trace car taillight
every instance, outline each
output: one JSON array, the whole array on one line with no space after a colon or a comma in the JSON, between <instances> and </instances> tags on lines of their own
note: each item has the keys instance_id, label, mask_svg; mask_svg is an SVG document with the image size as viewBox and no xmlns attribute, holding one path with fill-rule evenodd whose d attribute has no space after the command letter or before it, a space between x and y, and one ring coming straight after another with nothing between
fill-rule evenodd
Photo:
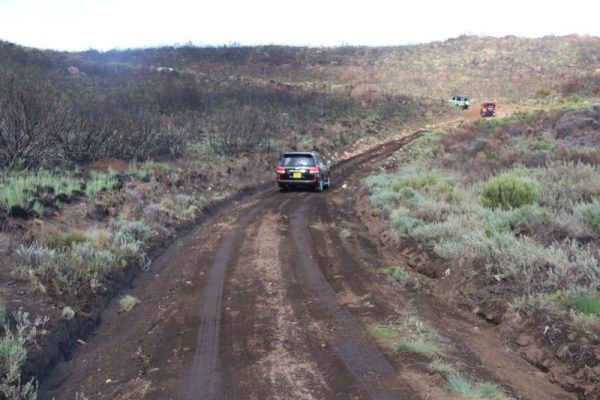
<instances>
[{"instance_id":1,"label":"car taillight","mask_svg":"<svg viewBox=\"0 0 600 400\"><path fill-rule=\"evenodd\" d=\"M285 174L285 168L281 166L278 166L276 170L276 173L281 174Z\"/></svg>"},{"instance_id":2,"label":"car taillight","mask_svg":"<svg viewBox=\"0 0 600 400\"><path fill-rule=\"evenodd\" d=\"M320 173L319 172L319 168L316 166L314 166L309 169L309 173L314 174Z\"/></svg>"}]
</instances>

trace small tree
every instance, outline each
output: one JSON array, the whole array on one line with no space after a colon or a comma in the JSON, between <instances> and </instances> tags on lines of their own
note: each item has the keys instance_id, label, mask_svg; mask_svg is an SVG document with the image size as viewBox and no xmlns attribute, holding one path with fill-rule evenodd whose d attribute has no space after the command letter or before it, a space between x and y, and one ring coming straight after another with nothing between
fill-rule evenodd
<instances>
[{"instance_id":1,"label":"small tree","mask_svg":"<svg viewBox=\"0 0 600 400\"><path fill-rule=\"evenodd\" d=\"M489 208L500 208L504 209L517 208L527 204L532 204L537 202L539 194L538 185L536 181L532 179L517 176L510 174L505 174L493 178L488 181L484 187L482 195L481 194L483 205Z\"/></svg>"}]
</instances>

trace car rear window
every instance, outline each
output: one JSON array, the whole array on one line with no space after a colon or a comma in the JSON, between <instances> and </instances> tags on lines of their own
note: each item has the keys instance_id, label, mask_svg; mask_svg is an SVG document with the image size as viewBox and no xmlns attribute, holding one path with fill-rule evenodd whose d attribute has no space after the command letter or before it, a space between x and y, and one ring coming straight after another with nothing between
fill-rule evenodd
<instances>
[{"instance_id":1,"label":"car rear window","mask_svg":"<svg viewBox=\"0 0 600 400\"><path fill-rule=\"evenodd\" d=\"M287 154L282 157L280 161L280 165L285 166L315 166L315 161L314 157L310 155L296 154Z\"/></svg>"}]
</instances>

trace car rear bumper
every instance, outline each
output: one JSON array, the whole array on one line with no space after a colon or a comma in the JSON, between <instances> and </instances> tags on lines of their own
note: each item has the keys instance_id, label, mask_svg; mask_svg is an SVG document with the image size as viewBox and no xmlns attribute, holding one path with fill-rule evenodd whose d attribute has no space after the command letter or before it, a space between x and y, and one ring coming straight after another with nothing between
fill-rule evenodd
<instances>
[{"instance_id":1,"label":"car rear bumper","mask_svg":"<svg viewBox=\"0 0 600 400\"><path fill-rule=\"evenodd\" d=\"M302 187L307 188L314 187L319 185L319 177L315 176L311 179L283 179L280 177L277 178L277 184L281 187Z\"/></svg>"},{"instance_id":2,"label":"car rear bumper","mask_svg":"<svg viewBox=\"0 0 600 400\"><path fill-rule=\"evenodd\" d=\"M278 178L277 183L281 185L292 186L311 186L316 185L320 182L318 178L315 178L312 180L289 179L279 179Z\"/></svg>"}]
</instances>

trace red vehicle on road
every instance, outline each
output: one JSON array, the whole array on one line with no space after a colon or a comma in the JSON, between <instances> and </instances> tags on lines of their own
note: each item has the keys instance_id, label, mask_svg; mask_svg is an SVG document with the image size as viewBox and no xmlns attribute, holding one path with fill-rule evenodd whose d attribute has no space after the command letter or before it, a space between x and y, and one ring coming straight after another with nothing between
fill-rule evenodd
<instances>
[{"instance_id":1,"label":"red vehicle on road","mask_svg":"<svg viewBox=\"0 0 600 400\"><path fill-rule=\"evenodd\" d=\"M481 117L492 117L496 116L496 103L493 101L486 101L481 104L480 113Z\"/></svg>"}]
</instances>

